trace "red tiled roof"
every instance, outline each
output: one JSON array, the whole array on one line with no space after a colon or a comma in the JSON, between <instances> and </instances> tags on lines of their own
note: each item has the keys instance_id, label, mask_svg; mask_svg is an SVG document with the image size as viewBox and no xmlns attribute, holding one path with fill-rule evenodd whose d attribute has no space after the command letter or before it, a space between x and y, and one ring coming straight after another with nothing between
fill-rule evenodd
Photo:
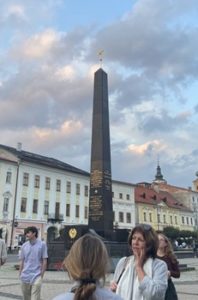
<instances>
[{"instance_id":1,"label":"red tiled roof","mask_svg":"<svg viewBox=\"0 0 198 300\"><path fill-rule=\"evenodd\" d=\"M166 190L170 190L173 189L179 191L189 191L189 189L187 188L180 187L172 185L165 183L158 183L156 184L157 183L153 184L159 186L159 188Z\"/></svg>"},{"instance_id":2,"label":"red tiled roof","mask_svg":"<svg viewBox=\"0 0 198 300\"><path fill-rule=\"evenodd\" d=\"M188 211L192 211L176 199L169 193L165 191L161 191L157 192L151 187L136 186L135 189L135 202L138 203L143 203L152 205L156 205L162 202L163 201L168 207L181 210Z\"/></svg>"}]
</instances>

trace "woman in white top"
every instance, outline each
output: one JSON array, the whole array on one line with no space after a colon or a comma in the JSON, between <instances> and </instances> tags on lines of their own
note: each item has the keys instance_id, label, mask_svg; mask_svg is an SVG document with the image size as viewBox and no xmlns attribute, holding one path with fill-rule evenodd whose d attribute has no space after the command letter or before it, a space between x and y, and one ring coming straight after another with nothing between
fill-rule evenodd
<instances>
[{"instance_id":1,"label":"woman in white top","mask_svg":"<svg viewBox=\"0 0 198 300\"><path fill-rule=\"evenodd\" d=\"M105 279L105 275L107 271L109 264L109 259L106 248L104 244L99 238L95 236L90 234L86 234L77 240L73 245L68 255L65 259L63 264L65 268L68 272L70 277L75 281L74 285L71 291L67 292L56 297L52 300L124 300L120 296L105 288L104 287Z\"/></svg>"},{"instance_id":2,"label":"woman in white top","mask_svg":"<svg viewBox=\"0 0 198 300\"><path fill-rule=\"evenodd\" d=\"M158 246L158 238L157 233L153 230L151 226L147 224L141 224L132 229L130 234L128 240L130 246L133 253L133 255L129 257L123 257L117 264L115 272L113 281L111 284L111 290L115 292L121 296L125 300L163 300L164 298L167 286L167 268L166 264L162 261L156 258Z\"/></svg>"}]
</instances>

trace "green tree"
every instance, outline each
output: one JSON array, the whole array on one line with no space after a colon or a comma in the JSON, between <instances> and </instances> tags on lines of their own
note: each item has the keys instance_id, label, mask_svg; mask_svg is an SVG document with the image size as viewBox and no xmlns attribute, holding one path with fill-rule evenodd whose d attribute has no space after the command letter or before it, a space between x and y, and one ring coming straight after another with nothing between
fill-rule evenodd
<instances>
[{"instance_id":1,"label":"green tree","mask_svg":"<svg viewBox=\"0 0 198 300\"><path fill-rule=\"evenodd\" d=\"M173 241L173 240L177 239L180 235L180 230L172 226L168 226L163 229L163 233L170 239Z\"/></svg>"}]
</instances>

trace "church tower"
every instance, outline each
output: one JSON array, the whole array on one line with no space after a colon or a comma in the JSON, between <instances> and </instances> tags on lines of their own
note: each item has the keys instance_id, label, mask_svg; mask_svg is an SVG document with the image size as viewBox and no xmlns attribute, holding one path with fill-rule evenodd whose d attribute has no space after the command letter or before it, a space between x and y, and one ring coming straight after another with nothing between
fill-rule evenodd
<instances>
[{"instance_id":1,"label":"church tower","mask_svg":"<svg viewBox=\"0 0 198 300\"><path fill-rule=\"evenodd\" d=\"M162 183L167 184L167 182L163 177L161 170L161 168L159 164L159 160L157 166L156 172L157 170L154 181L152 182L155 183Z\"/></svg>"}]
</instances>

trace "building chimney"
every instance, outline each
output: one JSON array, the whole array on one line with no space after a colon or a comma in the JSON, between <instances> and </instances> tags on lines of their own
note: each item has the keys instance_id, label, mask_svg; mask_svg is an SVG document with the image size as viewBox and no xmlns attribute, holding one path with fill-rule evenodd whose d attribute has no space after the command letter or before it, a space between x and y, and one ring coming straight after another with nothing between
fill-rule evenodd
<instances>
[{"instance_id":1,"label":"building chimney","mask_svg":"<svg viewBox=\"0 0 198 300\"><path fill-rule=\"evenodd\" d=\"M22 144L23 143L19 142L17 144L17 150L20 151L22 150Z\"/></svg>"}]
</instances>

